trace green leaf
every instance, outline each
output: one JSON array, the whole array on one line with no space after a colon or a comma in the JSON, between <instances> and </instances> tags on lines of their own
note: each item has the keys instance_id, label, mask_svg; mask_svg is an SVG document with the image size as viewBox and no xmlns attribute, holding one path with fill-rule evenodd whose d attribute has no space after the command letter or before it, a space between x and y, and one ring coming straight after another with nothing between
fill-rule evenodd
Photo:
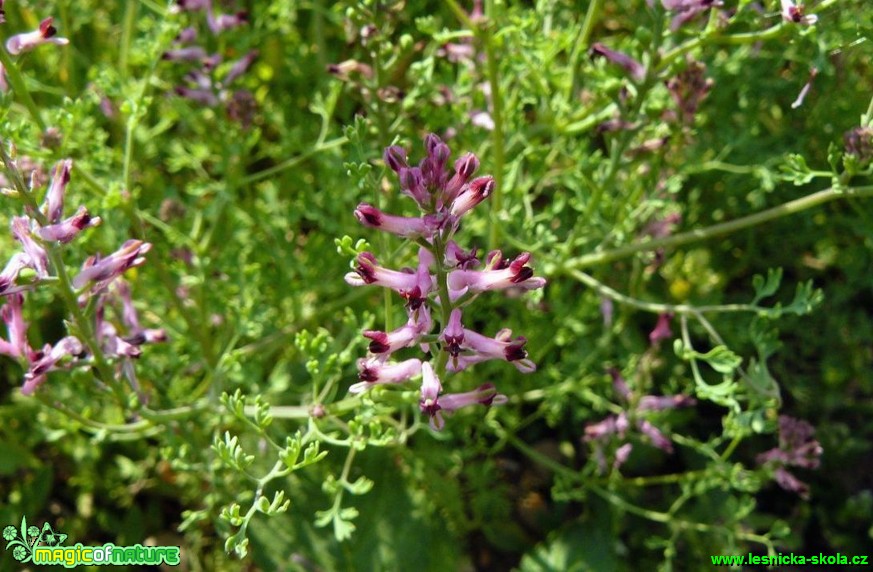
<instances>
[{"instance_id":1,"label":"green leaf","mask_svg":"<svg viewBox=\"0 0 873 572\"><path fill-rule=\"evenodd\" d=\"M824 299L824 295L822 290L814 288L811 280L804 283L798 284L796 290L794 298L791 303L784 307L784 312L793 313L799 315L804 315L813 311Z\"/></svg>"},{"instance_id":2,"label":"green leaf","mask_svg":"<svg viewBox=\"0 0 873 572\"><path fill-rule=\"evenodd\" d=\"M753 286L756 292L755 297L752 302L753 306L763 299L772 296L778 289L782 278L783 272L781 268L772 268L768 270L766 279L760 275L754 275L753 280Z\"/></svg>"},{"instance_id":3,"label":"green leaf","mask_svg":"<svg viewBox=\"0 0 873 572\"><path fill-rule=\"evenodd\" d=\"M785 157L785 162L781 167L784 179L792 182L798 186L809 183L814 177L811 170L808 166L804 157L799 154L790 154Z\"/></svg>"},{"instance_id":4,"label":"green leaf","mask_svg":"<svg viewBox=\"0 0 873 572\"><path fill-rule=\"evenodd\" d=\"M730 374L742 363L742 358L723 345L719 345L708 352L703 354L696 353L696 357L708 363L716 371L725 375Z\"/></svg>"}]
</instances>

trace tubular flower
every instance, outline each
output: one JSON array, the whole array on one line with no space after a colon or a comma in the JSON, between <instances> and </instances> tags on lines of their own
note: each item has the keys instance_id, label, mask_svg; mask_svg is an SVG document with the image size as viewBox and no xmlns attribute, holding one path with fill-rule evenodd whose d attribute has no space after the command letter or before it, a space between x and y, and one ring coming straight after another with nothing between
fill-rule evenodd
<instances>
[{"instance_id":1,"label":"tubular flower","mask_svg":"<svg viewBox=\"0 0 873 572\"><path fill-rule=\"evenodd\" d=\"M509 400L506 396L498 392L493 384L486 382L473 391L461 393L447 394L434 398L424 398L426 390L422 389L422 399L420 403L420 410L429 417L429 425L436 430L442 430L444 426L443 412L450 413L464 407L476 405L492 406L505 404Z\"/></svg>"},{"instance_id":2,"label":"tubular flower","mask_svg":"<svg viewBox=\"0 0 873 572\"><path fill-rule=\"evenodd\" d=\"M49 276L48 269L48 256L44 248L35 241L32 236L28 217L13 217L11 225L14 238L22 244L22 248L28 260L28 266L35 270L39 278L46 278Z\"/></svg>"},{"instance_id":3,"label":"tubular flower","mask_svg":"<svg viewBox=\"0 0 873 572\"><path fill-rule=\"evenodd\" d=\"M150 250L152 244L132 239L125 242L119 250L104 258L93 256L86 260L81 271L72 281L73 287L79 289L91 282L96 283L91 292L96 292L103 289L113 280L130 268L142 265L145 261L144 255Z\"/></svg>"},{"instance_id":4,"label":"tubular flower","mask_svg":"<svg viewBox=\"0 0 873 572\"><path fill-rule=\"evenodd\" d=\"M422 333L418 324L411 320L410 322L403 326L390 332L373 331L369 330L363 332L364 337L371 339L369 346L369 351L374 354L382 354L389 355L399 349L414 345Z\"/></svg>"},{"instance_id":5,"label":"tubular flower","mask_svg":"<svg viewBox=\"0 0 873 572\"><path fill-rule=\"evenodd\" d=\"M388 363L376 358L363 358L358 361L359 383L353 384L349 389L349 393L361 393L368 390L377 384L397 384L407 381L421 372L423 362L414 358L397 363Z\"/></svg>"},{"instance_id":6,"label":"tubular flower","mask_svg":"<svg viewBox=\"0 0 873 572\"><path fill-rule=\"evenodd\" d=\"M58 163L45 198L45 213L50 223L58 223L61 219L63 215L64 199L68 182L69 184L72 167L72 160L68 159Z\"/></svg>"},{"instance_id":7,"label":"tubular flower","mask_svg":"<svg viewBox=\"0 0 873 572\"><path fill-rule=\"evenodd\" d=\"M374 206L367 203L360 203L355 211L355 215L364 226L375 228L406 238L414 238L431 236L438 227L438 222L434 216L416 217L404 217L386 214Z\"/></svg>"},{"instance_id":8,"label":"tubular flower","mask_svg":"<svg viewBox=\"0 0 873 572\"><path fill-rule=\"evenodd\" d=\"M89 215L86 207L81 206L75 215L59 223L36 229L37 236L46 241L57 241L63 243L71 242L83 229L98 226L103 220L99 217L93 217Z\"/></svg>"},{"instance_id":9,"label":"tubular flower","mask_svg":"<svg viewBox=\"0 0 873 572\"><path fill-rule=\"evenodd\" d=\"M461 217L490 196L494 189L494 178L490 177L479 177L463 187L457 197L452 201L450 211L455 217Z\"/></svg>"},{"instance_id":10,"label":"tubular flower","mask_svg":"<svg viewBox=\"0 0 873 572\"><path fill-rule=\"evenodd\" d=\"M0 318L6 325L9 341L0 338L0 354L4 354L13 358L28 358L32 351L27 341L27 324L24 320L22 312L23 302L23 297L19 294L13 294L6 297L7 301L0 309Z\"/></svg>"},{"instance_id":11,"label":"tubular flower","mask_svg":"<svg viewBox=\"0 0 873 572\"><path fill-rule=\"evenodd\" d=\"M461 351L464 340L464 331L461 321L461 312L460 308L454 308L451 313L449 321L442 333L440 340L452 358L456 360Z\"/></svg>"},{"instance_id":12,"label":"tubular flower","mask_svg":"<svg viewBox=\"0 0 873 572\"><path fill-rule=\"evenodd\" d=\"M467 270L455 270L449 273L448 280L450 295L453 300L468 292L474 293L518 287L527 290L542 288L546 282L543 278L533 277L533 269L527 265L531 257L530 253L522 253L509 264L503 259L500 251L495 251L489 254L488 261L485 271Z\"/></svg>"},{"instance_id":13,"label":"tubular flower","mask_svg":"<svg viewBox=\"0 0 873 572\"><path fill-rule=\"evenodd\" d=\"M360 203L354 213L360 224L402 237L419 245L416 269L390 270L379 265L374 254L366 251L357 255L353 272L346 274L345 281L353 286L376 285L393 289L406 300L407 324L390 332L367 330L362 334L370 340L369 351L376 356L358 361L359 381L349 388L350 393L361 393L376 384L399 384L421 374L419 408L435 431L444 428L443 414L473 404L496 405L508 401L492 384L486 383L469 392L442 394L446 374L461 371L478 362L496 359L512 362L518 370L528 374L537 368L527 357L525 337L512 338L511 330L503 329L493 339L464 327L462 312L469 301L464 295L516 287L527 290L544 287L545 279L533 277L529 253L524 253L511 260L503 259L500 251L490 252L483 270L474 270L480 264L474 248L466 252L453 238L460 225L460 220L494 192L495 180L489 176L473 178L481 163L473 153L466 153L452 163L450 147L436 135L430 134L424 140L426 155L416 166L410 163L406 150L398 145L386 148L383 155L384 164L398 176L400 192L413 200L421 212L417 217L398 216L385 213L369 203ZM415 345L434 356L432 362L411 359L398 363L386 361L390 354ZM429 334L437 317L440 321L438 335Z\"/></svg>"},{"instance_id":14,"label":"tubular flower","mask_svg":"<svg viewBox=\"0 0 873 572\"><path fill-rule=\"evenodd\" d=\"M413 273L390 270L379 266L375 256L368 252L363 252L357 258L358 264L354 272L347 274L345 280L351 285L375 284L393 289L399 292L410 291L418 285L418 276Z\"/></svg>"},{"instance_id":15,"label":"tubular flower","mask_svg":"<svg viewBox=\"0 0 873 572\"><path fill-rule=\"evenodd\" d=\"M782 16L786 22L805 25L813 25L818 21L818 17L815 14L805 15L805 11L804 6L796 4L790 0L781 0Z\"/></svg>"},{"instance_id":16,"label":"tubular flower","mask_svg":"<svg viewBox=\"0 0 873 572\"><path fill-rule=\"evenodd\" d=\"M635 82L640 83L645 79L646 73L646 68L636 60L624 53L612 50L600 43L595 43L590 50L592 56L602 56L612 63L622 67Z\"/></svg>"},{"instance_id":17,"label":"tubular flower","mask_svg":"<svg viewBox=\"0 0 873 572\"><path fill-rule=\"evenodd\" d=\"M21 389L22 394L30 395L46 380L46 374L59 368L57 364L66 356L76 356L84 352L84 348L80 341L72 336L68 336L57 342L54 346L46 345L42 352L38 354L36 359L31 363L31 367L24 377L25 382Z\"/></svg>"},{"instance_id":18,"label":"tubular flower","mask_svg":"<svg viewBox=\"0 0 873 572\"><path fill-rule=\"evenodd\" d=\"M459 345L462 349L471 351L473 353L458 357L449 367L453 370L460 371L469 365L483 361L497 359L512 362L518 370L524 373L529 373L536 370L536 366L531 360L527 359L527 353L524 347L526 339L520 336L513 340L511 330L505 329L498 332L494 339L470 330L464 329L461 337L462 341Z\"/></svg>"},{"instance_id":19,"label":"tubular flower","mask_svg":"<svg viewBox=\"0 0 873 572\"><path fill-rule=\"evenodd\" d=\"M14 254L0 274L0 295L4 295L19 291L23 288L15 288L15 281L22 270L30 266L29 257L21 252Z\"/></svg>"},{"instance_id":20,"label":"tubular flower","mask_svg":"<svg viewBox=\"0 0 873 572\"><path fill-rule=\"evenodd\" d=\"M6 43L6 49L10 54L15 55L31 50L43 44L49 43L59 45L65 45L69 44L69 39L56 36L57 30L52 26L53 18L50 17L43 20L40 24L37 30L12 36Z\"/></svg>"}]
</instances>

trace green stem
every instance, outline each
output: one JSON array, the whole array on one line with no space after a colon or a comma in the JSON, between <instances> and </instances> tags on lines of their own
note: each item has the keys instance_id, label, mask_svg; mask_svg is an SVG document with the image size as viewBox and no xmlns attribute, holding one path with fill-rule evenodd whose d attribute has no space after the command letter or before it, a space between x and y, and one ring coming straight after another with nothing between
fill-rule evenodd
<instances>
[{"instance_id":1,"label":"green stem","mask_svg":"<svg viewBox=\"0 0 873 572\"><path fill-rule=\"evenodd\" d=\"M134 0L127 0L125 7L124 18L119 53L119 61L118 66L123 80L126 79L128 70L128 62L130 50L136 20L137 4L139 3Z\"/></svg>"},{"instance_id":2,"label":"green stem","mask_svg":"<svg viewBox=\"0 0 873 572\"><path fill-rule=\"evenodd\" d=\"M607 263L627 257L640 252L655 250L661 248L671 248L701 241L741 230L804 211L834 200L846 198L864 198L873 197L873 185L850 188L829 188L760 212L730 221L713 225L709 227L685 232L668 237L650 240L640 243L627 245L606 251L593 253L576 258L557 270L558 273Z\"/></svg>"},{"instance_id":3,"label":"green stem","mask_svg":"<svg viewBox=\"0 0 873 572\"><path fill-rule=\"evenodd\" d=\"M505 162L504 117L502 91L500 84L499 63L494 40L494 2L488 0L486 13L489 18L486 26L477 28L477 33L484 44L487 62L487 74L491 92L492 116L494 127L492 133L494 189L490 198L492 205L493 216L489 217L489 249L494 249L498 247L500 236L503 196L503 174Z\"/></svg>"},{"instance_id":4,"label":"green stem","mask_svg":"<svg viewBox=\"0 0 873 572\"><path fill-rule=\"evenodd\" d=\"M491 133L493 150L493 165L492 170L495 186L490 199L494 215L489 218L489 249L495 249L500 239L500 219L502 207L502 194L503 170L505 165L504 122L503 102L499 79L499 68L493 34L495 9L495 3L490 0L486 2L486 14L488 19L477 21L472 20L467 12L454 0L447 0L446 4L464 28L472 30L485 49L487 78L490 86L492 107L491 113L495 126Z\"/></svg>"},{"instance_id":5,"label":"green stem","mask_svg":"<svg viewBox=\"0 0 873 572\"><path fill-rule=\"evenodd\" d=\"M448 324L453 307L450 300L449 290L447 282L448 270L445 265L445 242L441 234L437 234L434 240L433 247L433 254L435 259L437 286L440 298L441 320L441 324L442 328L446 328ZM446 348L441 346L435 365L435 372L438 378L441 378L445 370L448 360L448 352Z\"/></svg>"},{"instance_id":6,"label":"green stem","mask_svg":"<svg viewBox=\"0 0 873 572\"><path fill-rule=\"evenodd\" d=\"M797 24L785 22L781 22L763 31L721 35L716 32L702 34L680 45L665 53L657 67L658 71L664 70L675 60L687 53L705 45L733 45L752 44L762 41L777 38L782 35L785 29L791 26L796 26ZM816 13L836 4L837 0L825 0L816 6Z\"/></svg>"},{"instance_id":7,"label":"green stem","mask_svg":"<svg viewBox=\"0 0 873 572\"><path fill-rule=\"evenodd\" d=\"M567 274L590 287L603 295L616 301L641 310L654 313L668 313L687 314L741 312L760 312L767 310L751 304L730 304L703 306L695 306L684 304L671 304L648 302L625 295L604 284L593 277L578 270L567 270Z\"/></svg>"},{"instance_id":8,"label":"green stem","mask_svg":"<svg viewBox=\"0 0 873 572\"><path fill-rule=\"evenodd\" d=\"M389 131L389 121L384 104L381 98L377 97L373 103L377 125L379 146L381 150L386 148L390 140ZM393 330L393 308L394 304L393 293L388 288L382 292L383 300L384 323L387 332ZM372 66L375 71L375 85L373 91L378 92L383 86L383 79L385 75L382 58L374 51L373 55ZM383 196L378 184L373 184L373 204L378 208L383 209L387 207L388 198ZM386 233L379 233L378 239L380 251L385 252L389 251L389 238Z\"/></svg>"},{"instance_id":9,"label":"green stem","mask_svg":"<svg viewBox=\"0 0 873 572\"><path fill-rule=\"evenodd\" d=\"M868 127L873 126L873 98L870 99L866 113L862 118L862 127Z\"/></svg>"},{"instance_id":10,"label":"green stem","mask_svg":"<svg viewBox=\"0 0 873 572\"><path fill-rule=\"evenodd\" d=\"M58 402L53 400L44 393L38 392L33 395L46 406L51 408L74 420L82 425L89 430L113 433L140 433L151 428L151 424L147 421L138 421L133 423L120 425L116 424L108 424L89 419Z\"/></svg>"},{"instance_id":11,"label":"green stem","mask_svg":"<svg viewBox=\"0 0 873 572\"><path fill-rule=\"evenodd\" d=\"M571 76L567 86L568 90L566 94L568 103L572 102L575 93L576 73L577 63L582 55L588 48L595 27L599 18L602 8L604 0L590 0L582 27L576 40L573 49L570 60L570 72Z\"/></svg>"},{"instance_id":12,"label":"green stem","mask_svg":"<svg viewBox=\"0 0 873 572\"><path fill-rule=\"evenodd\" d=\"M40 115L38 108L26 86L25 81L16 64L12 60L6 49L0 46L0 63L5 68L6 78L12 89L19 97L33 119L42 132L46 130L46 125Z\"/></svg>"}]
</instances>

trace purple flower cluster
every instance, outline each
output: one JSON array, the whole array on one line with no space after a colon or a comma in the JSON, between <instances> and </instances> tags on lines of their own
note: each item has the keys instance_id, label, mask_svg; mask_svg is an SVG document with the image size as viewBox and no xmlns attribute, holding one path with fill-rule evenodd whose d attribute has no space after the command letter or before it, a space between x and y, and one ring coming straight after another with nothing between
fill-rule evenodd
<instances>
[{"instance_id":1,"label":"purple flower cluster","mask_svg":"<svg viewBox=\"0 0 873 572\"><path fill-rule=\"evenodd\" d=\"M635 397L618 370L613 368L608 371L612 377L614 390L624 403L632 407L616 415L611 415L599 422L585 426L583 441L592 443L601 473L607 470L605 449L607 444L616 438L624 441L632 426L650 441L652 445L668 453L672 453L673 449L672 442L644 416L651 412L693 406L697 402L694 398L683 395L660 396L648 395ZM612 468L616 470L627 460L634 446L630 443L624 443L616 449Z\"/></svg>"},{"instance_id":2,"label":"purple flower cluster","mask_svg":"<svg viewBox=\"0 0 873 572\"><path fill-rule=\"evenodd\" d=\"M251 124L256 104L253 94L247 90L229 91L228 86L245 74L257 57L258 52L253 50L232 62L220 79L214 74L224 59L220 53L209 53L206 48L197 43L198 32L193 26L182 30L175 40L173 48L163 53L163 59L172 62L199 65L185 73L184 84L176 86L175 93L196 103L211 107L225 104L229 117L247 127ZM206 12L206 19L209 31L216 36L227 30L247 24L248 16L244 10L232 14L216 13L211 0L178 0L174 11L181 12Z\"/></svg>"},{"instance_id":3,"label":"purple flower cluster","mask_svg":"<svg viewBox=\"0 0 873 572\"><path fill-rule=\"evenodd\" d=\"M86 365L92 361L87 344L74 336L64 337L53 345L47 343L40 349L31 347L27 337L28 326L23 317L24 294L42 283L58 280L48 252L52 245L69 243L85 229L99 225L100 217L91 216L83 205L71 217L63 218L65 195L72 169L72 160L60 161L55 169L39 213L13 217L11 224L13 237L21 246L21 251L14 253L0 274L0 295L6 299L0 310L0 317L6 326L8 339L0 339L0 353L19 360L26 369L22 393L29 395L45 381L48 372L76 365ZM163 330L142 329L133 306L129 287L118 278L127 270L144 263L150 244L139 240L128 240L119 250L105 257L93 256L87 259L71 284L78 294L78 305L94 307L94 335L104 357L118 359L122 372L134 384L132 368L124 359L139 357L141 344L166 340ZM119 311L127 335L121 336L118 328L105 318L105 309L117 298L123 310ZM28 280L21 279L24 271L29 269L35 277ZM32 178L31 193L35 189Z\"/></svg>"},{"instance_id":4,"label":"purple flower cluster","mask_svg":"<svg viewBox=\"0 0 873 572\"><path fill-rule=\"evenodd\" d=\"M504 258L500 250L489 252L481 265L475 249L466 251L453 240L462 217L492 194L495 182L491 176L474 177L480 162L471 152L456 159L452 171L448 169L450 149L436 134L425 138L427 155L416 167L408 163L406 151L398 146L387 147L384 154L385 163L398 175L402 193L413 199L421 211L420 217L405 217L388 214L367 203L359 204L354 214L362 224L414 241L419 245L417 266L413 269L393 270L380 266L373 253L363 252L357 258L355 270L346 275L345 281L353 286L376 285L392 289L406 301L407 323L391 332L366 331L362 334L370 340L369 356L358 361L359 382L351 386L350 393L361 393L379 384L399 384L421 375L420 410L429 417L431 427L438 430L444 427L443 414L474 404L495 405L507 400L490 382L466 393L444 394L440 377L449 372L459 372L476 363L488 360L510 361L521 372L533 372L537 367L527 356L524 339L503 328L492 338L464 327L463 309L482 292L498 290L528 290L542 288L547 281L533 275L529 253L523 253L512 259ZM417 345L434 356L433 363L415 358L398 361L390 359L398 350ZM434 315L439 316L440 327L435 330Z\"/></svg>"},{"instance_id":5,"label":"purple flower cluster","mask_svg":"<svg viewBox=\"0 0 873 572\"><path fill-rule=\"evenodd\" d=\"M790 466L811 469L818 468L823 450L820 444L814 437L815 430L808 422L782 415L779 418L779 446L759 455L757 459L758 464L773 469L776 482L784 489L794 492L807 499L809 495L809 487L786 469Z\"/></svg>"}]
</instances>

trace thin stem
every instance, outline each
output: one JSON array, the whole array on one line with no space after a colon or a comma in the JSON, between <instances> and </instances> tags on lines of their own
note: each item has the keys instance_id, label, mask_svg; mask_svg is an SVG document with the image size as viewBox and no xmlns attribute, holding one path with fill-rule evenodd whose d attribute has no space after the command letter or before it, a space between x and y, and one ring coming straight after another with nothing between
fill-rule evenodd
<instances>
[{"instance_id":1,"label":"thin stem","mask_svg":"<svg viewBox=\"0 0 873 572\"><path fill-rule=\"evenodd\" d=\"M494 2L487 1L487 14L489 18L486 26L478 28L477 33L484 44L487 62L487 72L491 95L492 113L494 128L491 132L492 136L494 189L490 198L492 205L494 216L489 217L489 249L497 248L500 238L500 234L503 197L503 175L505 160L504 117L502 91L500 84L499 62L494 41Z\"/></svg>"},{"instance_id":2,"label":"thin stem","mask_svg":"<svg viewBox=\"0 0 873 572\"><path fill-rule=\"evenodd\" d=\"M125 6L124 19L119 54L119 70L123 79L126 79L128 70L128 61L130 50L136 19L137 6L138 2L134 0L127 0Z\"/></svg>"},{"instance_id":3,"label":"thin stem","mask_svg":"<svg viewBox=\"0 0 873 572\"><path fill-rule=\"evenodd\" d=\"M447 284L448 270L445 265L445 242L441 234L436 234L433 245L436 270L437 286L440 298L441 320L441 324L442 328L446 328L448 324L453 307L450 301L449 289ZM437 357L435 371L437 377L442 377L448 361L448 350L442 346Z\"/></svg>"},{"instance_id":4,"label":"thin stem","mask_svg":"<svg viewBox=\"0 0 873 572\"><path fill-rule=\"evenodd\" d=\"M87 418L75 411L52 399L42 392L37 392L33 395L46 406L51 408L74 420L82 425L89 430L113 433L140 433L153 427L148 421L140 421L128 424L108 424L100 422Z\"/></svg>"},{"instance_id":5,"label":"thin stem","mask_svg":"<svg viewBox=\"0 0 873 572\"><path fill-rule=\"evenodd\" d=\"M240 185L244 187L271 177L274 175L295 167L307 159L318 153L337 147L341 147L350 141L344 137L338 137L309 149L298 155L285 160L278 164L240 179Z\"/></svg>"},{"instance_id":6,"label":"thin stem","mask_svg":"<svg viewBox=\"0 0 873 572\"><path fill-rule=\"evenodd\" d=\"M6 78L12 89L20 98L25 107L41 131L46 131L46 125L41 116L38 108L26 86L24 78L6 50L0 45L0 62L5 70Z\"/></svg>"},{"instance_id":7,"label":"thin stem","mask_svg":"<svg viewBox=\"0 0 873 572\"><path fill-rule=\"evenodd\" d=\"M862 123L863 123L862 127L868 127L873 126L873 98L870 99L866 113L862 118Z\"/></svg>"},{"instance_id":8,"label":"thin stem","mask_svg":"<svg viewBox=\"0 0 873 572\"><path fill-rule=\"evenodd\" d=\"M603 4L603 0L590 0L582 27L576 40L574 46L570 59L570 79L568 83L566 96L568 103L572 102L575 91L576 73L577 63L582 53L588 48L593 32L594 28L597 23Z\"/></svg>"},{"instance_id":9,"label":"thin stem","mask_svg":"<svg viewBox=\"0 0 873 572\"><path fill-rule=\"evenodd\" d=\"M873 185L850 188L829 188L757 213L701 229L684 232L668 237L650 240L640 243L632 244L601 252L597 252L575 258L562 267L557 269L557 273L603 264L624 258L637 253L664 248L671 248L687 244L698 242L758 225L803 211L837 199L873 197Z\"/></svg>"},{"instance_id":10,"label":"thin stem","mask_svg":"<svg viewBox=\"0 0 873 572\"><path fill-rule=\"evenodd\" d=\"M763 31L721 35L715 31L700 35L676 47L664 54L657 67L658 71L668 68L671 63L685 54L705 45L730 45L753 44L765 40L778 38L789 27L797 24L785 22L781 22ZM817 13L835 4L838 0L825 0L816 6Z\"/></svg>"},{"instance_id":11,"label":"thin stem","mask_svg":"<svg viewBox=\"0 0 873 572\"><path fill-rule=\"evenodd\" d=\"M623 294L604 284L588 274L577 270L569 270L567 274L590 287L603 295L616 301L641 310L654 313L698 314L703 313L748 312L762 312L768 310L751 304L730 304L703 306L695 306L684 304L668 304L643 301Z\"/></svg>"}]
</instances>

